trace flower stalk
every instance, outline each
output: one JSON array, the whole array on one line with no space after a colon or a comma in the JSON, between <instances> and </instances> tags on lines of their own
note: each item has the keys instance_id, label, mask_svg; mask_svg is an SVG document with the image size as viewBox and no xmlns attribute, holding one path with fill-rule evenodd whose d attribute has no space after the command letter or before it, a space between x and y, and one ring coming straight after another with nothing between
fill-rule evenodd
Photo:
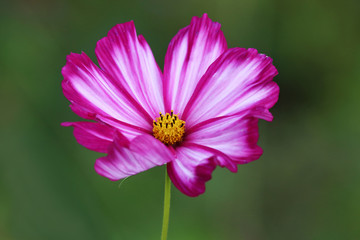
<instances>
[{"instance_id":1,"label":"flower stalk","mask_svg":"<svg viewBox=\"0 0 360 240\"><path fill-rule=\"evenodd\" d=\"M168 175L167 171L167 167L165 167L165 179L164 198L164 205L163 220L162 231L161 240L166 240L167 238L168 229L169 221L170 207L171 189L171 181Z\"/></svg>"}]
</instances>

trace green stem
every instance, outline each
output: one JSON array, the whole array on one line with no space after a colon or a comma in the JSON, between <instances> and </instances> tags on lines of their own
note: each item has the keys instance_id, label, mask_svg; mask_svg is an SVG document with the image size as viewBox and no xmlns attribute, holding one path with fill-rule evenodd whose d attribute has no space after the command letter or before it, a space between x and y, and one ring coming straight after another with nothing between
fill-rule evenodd
<instances>
[{"instance_id":1,"label":"green stem","mask_svg":"<svg viewBox=\"0 0 360 240\"><path fill-rule=\"evenodd\" d=\"M162 231L161 240L165 240L167 239L168 227L169 223L170 205L171 187L171 182L167 172L167 167L165 167L165 182L164 201L164 207L163 220Z\"/></svg>"}]
</instances>

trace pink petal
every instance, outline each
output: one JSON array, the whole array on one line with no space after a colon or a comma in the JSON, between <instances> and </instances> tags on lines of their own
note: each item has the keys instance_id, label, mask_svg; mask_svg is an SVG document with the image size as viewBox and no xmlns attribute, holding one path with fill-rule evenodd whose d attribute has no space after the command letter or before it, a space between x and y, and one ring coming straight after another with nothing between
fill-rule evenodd
<instances>
[{"instance_id":1,"label":"pink petal","mask_svg":"<svg viewBox=\"0 0 360 240\"><path fill-rule=\"evenodd\" d=\"M200 81L183 114L183 120L185 120L188 128L197 123L213 118L223 116L238 114L244 111L253 110L259 114L255 117L263 118L270 121L268 110L278 101L279 89L276 83L272 81L274 76L277 75L277 71L272 64L272 59L262 54L260 54L254 49L248 49L234 48L226 51L211 65ZM263 112L259 113L260 108Z\"/></svg>"},{"instance_id":2,"label":"pink petal","mask_svg":"<svg viewBox=\"0 0 360 240\"><path fill-rule=\"evenodd\" d=\"M162 74L157 64L150 48L143 36L137 36L133 21L117 25L109 31L108 36L98 41L97 46L95 51L101 68L115 79L117 79L128 93L141 104L144 109L148 112L153 119L158 116L159 111L164 111L162 79Z\"/></svg>"},{"instance_id":3,"label":"pink petal","mask_svg":"<svg viewBox=\"0 0 360 240\"><path fill-rule=\"evenodd\" d=\"M95 65L85 53L79 54L71 53L67 58L67 62L62 71L64 78L62 85L64 94L72 104L71 107L74 111L82 117L89 119L95 119L98 115L116 119L127 124L140 127L149 131L152 131L152 119L141 106L128 95L117 81L113 79Z\"/></svg>"},{"instance_id":4,"label":"pink petal","mask_svg":"<svg viewBox=\"0 0 360 240\"><path fill-rule=\"evenodd\" d=\"M112 126L121 132L127 139L131 140L137 136L144 134L152 134L152 130L146 129L129 124L119 121L116 119L106 116L97 115L96 118L98 121L106 123L108 125Z\"/></svg>"},{"instance_id":5,"label":"pink petal","mask_svg":"<svg viewBox=\"0 0 360 240\"><path fill-rule=\"evenodd\" d=\"M259 135L258 132L258 119L253 117L249 113L245 113L241 116L231 117L221 117L203 122L188 130L185 142L187 144L201 146L209 151L213 151L217 156L218 163L220 166L224 166L228 168L232 171L236 171L236 164L243 164L258 159L262 154L262 149L257 144Z\"/></svg>"},{"instance_id":6,"label":"pink petal","mask_svg":"<svg viewBox=\"0 0 360 240\"><path fill-rule=\"evenodd\" d=\"M211 63L221 55L227 48L226 40L220 28L220 24L216 22L212 22L205 13L201 18L197 17L193 17L190 25L180 30L170 43L165 57L164 76L164 93L165 105L167 112L173 110L181 115L197 84Z\"/></svg>"},{"instance_id":7,"label":"pink petal","mask_svg":"<svg viewBox=\"0 0 360 240\"><path fill-rule=\"evenodd\" d=\"M114 181L142 172L156 166L159 166L173 160L174 156L169 148L161 142L150 135L146 134L135 137L134 139L130 141L120 133L118 132L115 137L114 142L107 156L96 160L95 166L95 170L97 173Z\"/></svg>"},{"instance_id":8,"label":"pink petal","mask_svg":"<svg viewBox=\"0 0 360 240\"><path fill-rule=\"evenodd\" d=\"M109 146L112 144L115 131L115 129L106 125L101 123L89 122L65 122L60 125L65 126L74 126L74 135L78 143L91 150L99 152L107 153Z\"/></svg>"},{"instance_id":9,"label":"pink petal","mask_svg":"<svg viewBox=\"0 0 360 240\"><path fill-rule=\"evenodd\" d=\"M200 148L192 146L180 146L175 149L177 157L172 162L168 163L168 173L170 178L175 186L183 193L189 196L194 197L199 195L205 192L205 183L211 179L211 175L216 166L215 162L215 158L213 154Z\"/></svg>"}]
</instances>

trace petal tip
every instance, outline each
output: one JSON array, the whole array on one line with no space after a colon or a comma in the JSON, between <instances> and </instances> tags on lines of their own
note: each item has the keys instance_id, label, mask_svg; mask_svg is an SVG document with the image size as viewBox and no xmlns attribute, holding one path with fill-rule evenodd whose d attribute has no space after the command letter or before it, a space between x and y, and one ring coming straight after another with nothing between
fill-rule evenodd
<instances>
[{"instance_id":1,"label":"petal tip","mask_svg":"<svg viewBox=\"0 0 360 240\"><path fill-rule=\"evenodd\" d=\"M63 122L59 124L61 125L59 126L67 127L72 126L72 122Z\"/></svg>"},{"instance_id":2,"label":"petal tip","mask_svg":"<svg viewBox=\"0 0 360 240\"><path fill-rule=\"evenodd\" d=\"M101 157L95 161L94 168L95 172L99 175L103 177L107 178L112 181L117 181L121 179L123 178L119 177L121 178L113 176L110 172L105 169L105 161L107 161L106 157Z\"/></svg>"}]
</instances>

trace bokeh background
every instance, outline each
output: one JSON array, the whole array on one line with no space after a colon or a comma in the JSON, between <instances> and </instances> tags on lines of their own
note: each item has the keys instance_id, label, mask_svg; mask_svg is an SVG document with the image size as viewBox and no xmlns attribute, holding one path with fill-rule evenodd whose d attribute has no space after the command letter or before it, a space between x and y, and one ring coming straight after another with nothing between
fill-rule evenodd
<instances>
[{"instance_id":1,"label":"bokeh background","mask_svg":"<svg viewBox=\"0 0 360 240\"><path fill-rule=\"evenodd\" d=\"M144 35L151 47L159 65L163 66L164 58L168 43L179 29L189 24L192 16L200 16L206 11L214 21L220 22L230 47L252 47L272 57L280 73L276 78L281 90L279 101L272 110L274 122L260 122L260 143L265 154L257 161L239 167L239 172L234 174L225 169L216 169L205 193L198 198L189 198L173 187L169 240L215 240L242 239L251 240L274 239L328 239L360 239L360 61L360 2L356 0L333 1L321 0L290 1L284 0L207 0L197 1L143 0L121 1L67 0L63 1L27 0L0 2L0 99L1 156L0 167L0 240L75 240L160 239L162 212L164 168L158 167L130 178L119 187L119 182L112 182L96 174L93 168L94 160L102 155L89 151L76 143L71 128L60 127L60 122L80 120L71 111L61 89L61 70L69 53L84 51L95 61L94 49L97 41L106 35L109 29L118 23L134 20L138 34Z\"/></svg>"}]
</instances>

